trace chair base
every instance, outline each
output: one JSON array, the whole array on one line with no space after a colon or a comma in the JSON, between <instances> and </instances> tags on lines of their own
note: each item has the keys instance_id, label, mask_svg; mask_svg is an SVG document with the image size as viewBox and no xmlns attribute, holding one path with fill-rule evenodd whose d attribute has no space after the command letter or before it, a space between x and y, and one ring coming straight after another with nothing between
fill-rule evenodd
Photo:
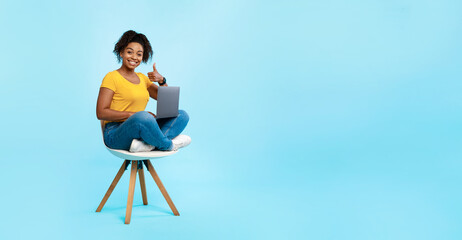
<instances>
[{"instance_id":1,"label":"chair base","mask_svg":"<svg viewBox=\"0 0 462 240\"><path fill-rule=\"evenodd\" d=\"M172 211L175 216L179 216L179 213L172 201L165 188L162 182L158 176L153 166L149 160L125 160L115 177L97 209L96 212L100 212L104 206L124 172L128 167L128 165L132 164L130 172L129 190L128 195L126 213L125 220L125 224L129 224L131 220L131 216L133 203L134 193L137 172L139 175L139 177L143 202L144 206L148 204L146 193L145 180L144 176L143 163L146 168L153 178L167 202Z\"/></svg>"}]
</instances>

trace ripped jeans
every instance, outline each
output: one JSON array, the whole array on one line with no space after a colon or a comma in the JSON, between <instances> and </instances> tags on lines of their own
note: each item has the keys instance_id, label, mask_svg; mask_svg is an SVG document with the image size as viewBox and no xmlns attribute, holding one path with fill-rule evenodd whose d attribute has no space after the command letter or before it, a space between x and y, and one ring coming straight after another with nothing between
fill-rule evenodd
<instances>
[{"instance_id":1,"label":"ripped jeans","mask_svg":"<svg viewBox=\"0 0 462 240\"><path fill-rule=\"evenodd\" d=\"M170 150L173 148L172 139L179 135L185 128L189 120L188 114L183 110L178 110L179 114L177 117L157 119L146 111L137 112L123 122L111 122L106 124L104 128L104 141L107 147L115 149L129 150L131 144L134 139L142 140L148 144L156 147L157 150Z\"/></svg>"}]
</instances>

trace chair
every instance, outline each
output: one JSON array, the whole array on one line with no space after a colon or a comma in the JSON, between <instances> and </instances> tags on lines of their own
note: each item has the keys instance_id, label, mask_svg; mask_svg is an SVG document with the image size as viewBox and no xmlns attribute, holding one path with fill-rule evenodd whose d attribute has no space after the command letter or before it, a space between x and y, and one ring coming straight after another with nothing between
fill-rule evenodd
<instances>
[{"instance_id":1,"label":"chair","mask_svg":"<svg viewBox=\"0 0 462 240\"><path fill-rule=\"evenodd\" d=\"M109 152L118 157L125 160L108 189L97 209L96 212L100 212L120 179L127 168L131 163L129 186L127 205L126 209L125 224L129 224L131 220L131 216L133 201L136 178L137 173L139 174L139 178L143 202L144 206L148 204L147 200L143 164L150 173L175 216L179 216L179 213L162 183L149 159L166 157L167 156L177 153L177 151L155 151L134 153L123 150L111 149L105 145ZM101 129L104 130L104 122L101 120ZM103 144L104 142L104 132L103 134Z\"/></svg>"}]
</instances>

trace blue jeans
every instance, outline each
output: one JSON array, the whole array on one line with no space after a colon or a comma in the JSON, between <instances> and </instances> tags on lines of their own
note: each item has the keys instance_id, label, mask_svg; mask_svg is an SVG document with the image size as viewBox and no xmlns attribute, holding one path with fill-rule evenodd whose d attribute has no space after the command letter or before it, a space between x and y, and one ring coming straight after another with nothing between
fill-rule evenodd
<instances>
[{"instance_id":1,"label":"blue jeans","mask_svg":"<svg viewBox=\"0 0 462 240\"><path fill-rule=\"evenodd\" d=\"M185 128L189 120L188 114L183 110L179 110L179 114L177 117L169 118L157 119L149 113L145 111L138 112L134 114L125 121L123 122L111 122L106 124L104 130L104 140L107 147L115 149L129 150L131 144L134 138L142 140L148 144L154 146L159 150L170 150L173 148L172 139L179 135Z\"/></svg>"}]
</instances>

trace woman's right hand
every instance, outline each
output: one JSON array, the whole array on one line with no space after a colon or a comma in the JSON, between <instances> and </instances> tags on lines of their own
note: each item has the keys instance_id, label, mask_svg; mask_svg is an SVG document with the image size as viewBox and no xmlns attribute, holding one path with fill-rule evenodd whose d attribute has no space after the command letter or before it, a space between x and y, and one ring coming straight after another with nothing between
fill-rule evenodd
<instances>
[{"instance_id":1,"label":"woman's right hand","mask_svg":"<svg viewBox=\"0 0 462 240\"><path fill-rule=\"evenodd\" d=\"M128 113L128 117L126 118L128 118L135 114L137 112L133 112L125 111Z\"/></svg>"}]
</instances>

